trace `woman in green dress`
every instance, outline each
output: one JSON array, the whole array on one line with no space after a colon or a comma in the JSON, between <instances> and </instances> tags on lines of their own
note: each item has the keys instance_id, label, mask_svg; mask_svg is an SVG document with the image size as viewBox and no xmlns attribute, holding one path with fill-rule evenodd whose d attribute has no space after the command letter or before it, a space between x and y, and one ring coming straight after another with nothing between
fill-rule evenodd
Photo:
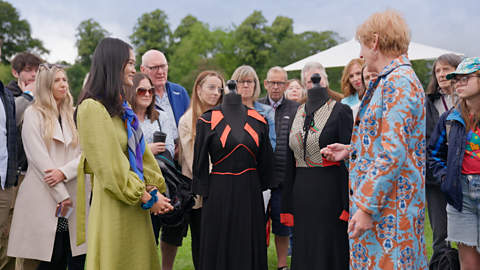
<instances>
[{"instance_id":1,"label":"woman in green dress","mask_svg":"<svg viewBox=\"0 0 480 270\"><path fill-rule=\"evenodd\" d=\"M160 269L159 257L156 248L150 217L150 213L165 213L173 209L169 202L161 193L166 191L164 179L151 151L146 145L138 120L126 101L123 88L133 84L135 57L130 45L119 39L107 38L99 43L93 55L90 74L80 96L76 116L79 137L82 148L82 154L78 170L78 205L85 204L85 181L84 174L91 174L93 194L88 222L88 250L87 269ZM77 242L82 243L85 239L84 221L85 213L79 213Z\"/></svg>"}]
</instances>

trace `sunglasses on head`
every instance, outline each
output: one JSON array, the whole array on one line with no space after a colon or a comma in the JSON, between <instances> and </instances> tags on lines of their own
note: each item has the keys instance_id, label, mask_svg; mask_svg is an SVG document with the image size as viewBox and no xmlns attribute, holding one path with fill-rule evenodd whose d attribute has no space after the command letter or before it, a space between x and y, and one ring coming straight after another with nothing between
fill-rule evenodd
<instances>
[{"instance_id":1,"label":"sunglasses on head","mask_svg":"<svg viewBox=\"0 0 480 270\"><path fill-rule=\"evenodd\" d=\"M149 94L152 95L155 89L156 88L152 86L147 88L145 87L137 87L136 90L136 94L139 95L143 96L146 95L147 90Z\"/></svg>"}]
</instances>

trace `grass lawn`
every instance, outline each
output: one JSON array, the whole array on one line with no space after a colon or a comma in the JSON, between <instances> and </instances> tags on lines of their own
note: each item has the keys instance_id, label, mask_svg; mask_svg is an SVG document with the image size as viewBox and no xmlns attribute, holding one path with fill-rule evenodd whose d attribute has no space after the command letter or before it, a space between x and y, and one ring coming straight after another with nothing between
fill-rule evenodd
<instances>
[{"instance_id":1,"label":"grass lawn","mask_svg":"<svg viewBox=\"0 0 480 270\"><path fill-rule=\"evenodd\" d=\"M183 244L178 250L177 256L175 262L174 269L189 270L194 270L191 254L191 242L190 235L189 235L184 239ZM276 252L274 242L274 237L275 236L271 235L270 242L270 246L267 251L268 253L268 264L269 270L277 270L277 265ZM432 254L432 233L429 220L428 219L428 213L425 220L425 234L427 249L428 259ZM290 257L287 262L290 264ZM160 250L159 255L161 259Z\"/></svg>"}]
</instances>

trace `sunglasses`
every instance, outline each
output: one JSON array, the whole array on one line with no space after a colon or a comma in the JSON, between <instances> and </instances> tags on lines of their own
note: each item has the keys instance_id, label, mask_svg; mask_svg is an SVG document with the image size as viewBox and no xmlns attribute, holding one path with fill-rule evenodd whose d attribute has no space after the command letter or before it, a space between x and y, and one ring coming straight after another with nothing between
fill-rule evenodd
<instances>
[{"instance_id":1,"label":"sunglasses","mask_svg":"<svg viewBox=\"0 0 480 270\"><path fill-rule=\"evenodd\" d=\"M137 87L136 90L136 94L141 96L145 96L148 90L149 95L152 95L155 89L156 88L152 86L148 88L144 87Z\"/></svg>"},{"instance_id":2,"label":"sunglasses","mask_svg":"<svg viewBox=\"0 0 480 270\"><path fill-rule=\"evenodd\" d=\"M48 69L46 70L50 71L52 67L62 68L63 70L63 66L62 65L54 64L42 63L39 65L39 69Z\"/></svg>"}]
</instances>

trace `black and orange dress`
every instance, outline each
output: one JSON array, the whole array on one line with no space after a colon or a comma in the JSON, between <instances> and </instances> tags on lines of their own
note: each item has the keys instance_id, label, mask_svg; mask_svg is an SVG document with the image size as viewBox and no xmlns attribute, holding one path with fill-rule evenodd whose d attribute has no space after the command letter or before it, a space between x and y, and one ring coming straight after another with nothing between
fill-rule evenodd
<instances>
[{"instance_id":1,"label":"black and orange dress","mask_svg":"<svg viewBox=\"0 0 480 270\"><path fill-rule=\"evenodd\" d=\"M304 104L300 106L292 119L290 124L287 150L285 180L282 195L282 207L281 222L289 226L295 226L295 230L291 266L291 270L316 269L349 269L349 243L347 231L348 211L348 170L343 162L331 162L322 157L320 150L328 145L335 143L349 144L353 125L351 109L346 105L330 100L313 113L306 113Z\"/></svg>"},{"instance_id":2,"label":"black and orange dress","mask_svg":"<svg viewBox=\"0 0 480 270\"><path fill-rule=\"evenodd\" d=\"M275 187L273 151L269 139L267 121L256 111L247 107L245 111L247 115L243 134L232 135L230 124L222 113L222 104L203 114L197 122L194 150L193 177L192 192L204 197L203 204L201 227L200 269L208 270L223 269L235 270L246 269L268 269L267 258L265 227L265 218L262 191ZM209 158L212 164L211 174L209 168ZM235 137L242 137L240 141Z\"/></svg>"}]
</instances>

